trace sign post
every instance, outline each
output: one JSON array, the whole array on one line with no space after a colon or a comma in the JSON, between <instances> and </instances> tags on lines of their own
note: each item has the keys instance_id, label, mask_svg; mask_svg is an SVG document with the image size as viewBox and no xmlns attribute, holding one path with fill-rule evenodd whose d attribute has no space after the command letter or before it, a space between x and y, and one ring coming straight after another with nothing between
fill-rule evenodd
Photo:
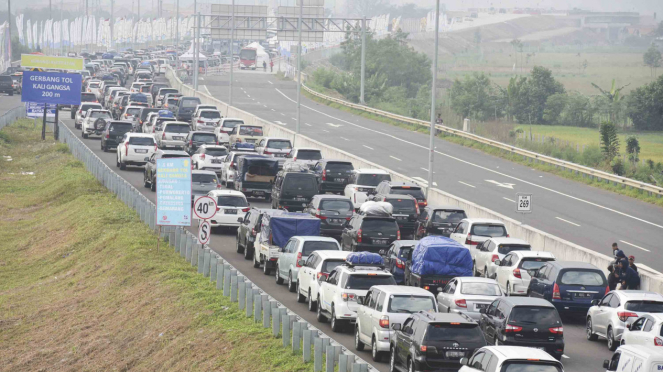
<instances>
[{"instance_id":1,"label":"sign post","mask_svg":"<svg viewBox=\"0 0 663 372\"><path fill-rule=\"evenodd\" d=\"M162 226L191 226L191 190L192 186L191 166L191 162L189 158L167 158L163 159L157 159L157 175L156 179L157 185L156 220L159 227L159 244Z\"/></svg>"},{"instance_id":2,"label":"sign post","mask_svg":"<svg viewBox=\"0 0 663 372\"><path fill-rule=\"evenodd\" d=\"M524 215L532 213L532 194L528 193L516 193L516 212L522 214L524 219ZM524 221L520 222L524 224Z\"/></svg>"},{"instance_id":3,"label":"sign post","mask_svg":"<svg viewBox=\"0 0 663 372\"><path fill-rule=\"evenodd\" d=\"M211 230L211 225L209 221L216 213L217 209L217 203L212 197L206 196L201 196L195 200L194 209L194 213L197 218L201 220L199 224L198 239L201 245L207 244L209 242Z\"/></svg>"}]
</instances>

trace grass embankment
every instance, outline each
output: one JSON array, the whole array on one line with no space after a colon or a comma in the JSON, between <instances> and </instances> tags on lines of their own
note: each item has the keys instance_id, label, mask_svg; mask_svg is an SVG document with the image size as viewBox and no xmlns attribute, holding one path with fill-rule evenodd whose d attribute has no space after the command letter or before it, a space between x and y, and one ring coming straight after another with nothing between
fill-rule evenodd
<instances>
[{"instance_id":1,"label":"grass embankment","mask_svg":"<svg viewBox=\"0 0 663 372\"><path fill-rule=\"evenodd\" d=\"M313 369L281 347L281 340L272 338L269 331L256 325L216 290L214 285L204 278L168 247L156 252L156 236L141 222L136 214L99 184L69 152L66 146L50 140L41 142L30 121L20 121L0 132L0 155L12 158L0 157L0 361L0 371L83 370L158 370L293 371Z\"/></svg>"}]
</instances>

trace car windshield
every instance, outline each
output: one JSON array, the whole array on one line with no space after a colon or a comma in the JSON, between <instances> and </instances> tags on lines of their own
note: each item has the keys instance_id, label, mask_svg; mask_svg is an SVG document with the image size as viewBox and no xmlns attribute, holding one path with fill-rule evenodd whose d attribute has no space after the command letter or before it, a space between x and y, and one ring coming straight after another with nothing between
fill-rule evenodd
<instances>
[{"instance_id":1,"label":"car windshield","mask_svg":"<svg viewBox=\"0 0 663 372\"><path fill-rule=\"evenodd\" d=\"M391 178L389 174L360 174L357 178L356 184L366 186L377 186L381 182L386 180L390 182Z\"/></svg>"},{"instance_id":2,"label":"car windshield","mask_svg":"<svg viewBox=\"0 0 663 372\"><path fill-rule=\"evenodd\" d=\"M100 84L101 83L96 83L97 82L93 83L90 83L89 86L91 88L99 88Z\"/></svg>"},{"instance_id":3,"label":"car windshield","mask_svg":"<svg viewBox=\"0 0 663 372\"><path fill-rule=\"evenodd\" d=\"M235 120L225 120L223 123L223 127L226 128L233 128L240 124L244 124L244 122L243 121Z\"/></svg>"},{"instance_id":4,"label":"car windshield","mask_svg":"<svg viewBox=\"0 0 663 372\"><path fill-rule=\"evenodd\" d=\"M625 305L625 310L633 311L637 312L654 313L663 313L663 302L651 301L628 301Z\"/></svg>"},{"instance_id":5,"label":"car windshield","mask_svg":"<svg viewBox=\"0 0 663 372\"><path fill-rule=\"evenodd\" d=\"M392 188L391 192L392 194L401 195L410 195L414 197L414 198L418 200L422 199L426 199L424 194L420 188L416 188L412 187L410 188Z\"/></svg>"},{"instance_id":6,"label":"car windshield","mask_svg":"<svg viewBox=\"0 0 663 372\"><path fill-rule=\"evenodd\" d=\"M180 124L176 125L166 125L164 131L170 133L188 133L190 129L188 125Z\"/></svg>"},{"instance_id":7,"label":"car windshield","mask_svg":"<svg viewBox=\"0 0 663 372\"><path fill-rule=\"evenodd\" d=\"M337 267L343 265L345 262L345 260L337 260L329 259L331 260L326 260L323 264L321 268L321 272L328 273L332 271Z\"/></svg>"},{"instance_id":8,"label":"car windshield","mask_svg":"<svg viewBox=\"0 0 663 372\"><path fill-rule=\"evenodd\" d=\"M476 282L462 282L461 287L461 294L470 295L496 296L501 296L502 293L498 285L494 283Z\"/></svg>"},{"instance_id":9,"label":"car windshield","mask_svg":"<svg viewBox=\"0 0 663 372\"><path fill-rule=\"evenodd\" d=\"M126 113L130 115L134 115L134 116L139 114L141 109L142 108L128 108L126 112Z\"/></svg>"},{"instance_id":10,"label":"car windshield","mask_svg":"<svg viewBox=\"0 0 663 372\"><path fill-rule=\"evenodd\" d=\"M225 149L208 149L205 151L205 155L213 157L224 156L228 154L228 151Z\"/></svg>"},{"instance_id":11,"label":"car windshield","mask_svg":"<svg viewBox=\"0 0 663 372\"><path fill-rule=\"evenodd\" d=\"M322 159L321 151L317 150L300 150L298 151L297 152L297 159L300 160L318 160Z\"/></svg>"},{"instance_id":12,"label":"car windshield","mask_svg":"<svg viewBox=\"0 0 663 372\"><path fill-rule=\"evenodd\" d=\"M91 109L101 108L102 107L98 104L94 104L96 105L82 105L81 107L81 111L86 112Z\"/></svg>"},{"instance_id":13,"label":"car windshield","mask_svg":"<svg viewBox=\"0 0 663 372\"><path fill-rule=\"evenodd\" d=\"M218 179L217 179L216 175L208 174L201 174L193 173L192 176L192 182L203 183L217 183Z\"/></svg>"},{"instance_id":14,"label":"car windshield","mask_svg":"<svg viewBox=\"0 0 663 372\"><path fill-rule=\"evenodd\" d=\"M537 270L542 267L545 263L550 261L554 261L554 259L550 258L541 258L531 259L527 258L529 259L523 259L518 267L525 270Z\"/></svg>"},{"instance_id":15,"label":"car windshield","mask_svg":"<svg viewBox=\"0 0 663 372\"><path fill-rule=\"evenodd\" d=\"M149 137L131 137L129 140L129 144L133 145L148 146L153 146L154 144L154 139Z\"/></svg>"},{"instance_id":16,"label":"car windshield","mask_svg":"<svg viewBox=\"0 0 663 372\"><path fill-rule=\"evenodd\" d=\"M546 364L542 362L535 362L531 361L523 362L512 362L506 361L502 366L501 372L563 372L559 366L551 364Z\"/></svg>"},{"instance_id":17,"label":"car windshield","mask_svg":"<svg viewBox=\"0 0 663 372\"><path fill-rule=\"evenodd\" d=\"M397 234L398 226L393 219L365 219L362 223L361 229L364 231L379 231L384 233L386 232L390 234Z\"/></svg>"},{"instance_id":18,"label":"car windshield","mask_svg":"<svg viewBox=\"0 0 663 372\"><path fill-rule=\"evenodd\" d=\"M477 323L464 323L457 324L443 323L441 324L437 323L433 323L428 326L426 333L426 341L454 341L461 344L474 343L479 343L485 339Z\"/></svg>"},{"instance_id":19,"label":"car windshield","mask_svg":"<svg viewBox=\"0 0 663 372\"><path fill-rule=\"evenodd\" d=\"M200 115L201 117L209 119L217 119L221 117L220 113L217 111L202 111Z\"/></svg>"},{"instance_id":20,"label":"car windshield","mask_svg":"<svg viewBox=\"0 0 663 372\"><path fill-rule=\"evenodd\" d=\"M89 102L90 101L95 101L97 100L95 95L91 93L84 93L82 94L81 95L81 101Z\"/></svg>"},{"instance_id":21,"label":"car windshield","mask_svg":"<svg viewBox=\"0 0 663 372\"><path fill-rule=\"evenodd\" d=\"M463 219L467 217L464 211L453 211L439 210L434 213L432 218L432 222L437 223L450 223L455 224L459 223Z\"/></svg>"},{"instance_id":22,"label":"car windshield","mask_svg":"<svg viewBox=\"0 0 663 372\"><path fill-rule=\"evenodd\" d=\"M194 108L201 103L199 99L183 99L181 105L184 108Z\"/></svg>"},{"instance_id":23,"label":"car windshield","mask_svg":"<svg viewBox=\"0 0 663 372\"><path fill-rule=\"evenodd\" d=\"M353 211L354 208L352 202L348 200L325 200L320 203L319 209L327 211L335 211L343 213Z\"/></svg>"},{"instance_id":24,"label":"car windshield","mask_svg":"<svg viewBox=\"0 0 663 372\"><path fill-rule=\"evenodd\" d=\"M498 245L498 253L501 254L505 255L511 252L516 251L530 251L531 249L532 248L528 245L508 244L502 244Z\"/></svg>"},{"instance_id":25,"label":"car windshield","mask_svg":"<svg viewBox=\"0 0 663 372\"><path fill-rule=\"evenodd\" d=\"M353 275L349 275L345 284L344 288L347 289L363 290L367 290L376 285L397 285L392 275L380 275L374 274L370 275L366 274L355 274Z\"/></svg>"},{"instance_id":26,"label":"car windshield","mask_svg":"<svg viewBox=\"0 0 663 372\"><path fill-rule=\"evenodd\" d=\"M286 176L282 186L283 190L293 193L306 192L306 193L317 192L317 184L316 177L312 174L303 174L291 173Z\"/></svg>"},{"instance_id":27,"label":"car windshield","mask_svg":"<svg viewBox=\"0 0 663 372\"><path fill-rule=\"evenodd\" d=\"M411 256L414 249L414 247L401 247L399 252L398 254L398 258L402 259L407 261Z\"/></svg>"},{"instance_id":28,"label":"car windshield","mask_svg":"<svg viewBox=\"0 0 663 372\"><path fill-rule=\"evenodd\" d=\"M178 92L177 89L163 89L159 90L159 95L164 96L169 93L176 93Z\"/></svg>"},{"instance_id":29,"label":"car windshield","mask_svg":"<svg viewBox=\"0 0 663 372\"><path fill-rule=\"evenodd\" d=\"M350 173L354 168L352 164L350 163L331 162L326 165L325 169L327 172L340 173Z\"/></svg>"},{"instance_id":30,"label":"car windshield","mask_svg":"<svg viewBox=\"0 0 663 372\"><path fill-rule=\"evenodd\" d=\"M239 130L239 135L258 136L263 136L263 129L262 127L252 126L241 126Z\"/></svg>"},{"instance_id":31,"label":"car windshield","mask_svg":"<svg viewBox=\"0 0 663 372\"><path fill-rule=\"evenodd\" d=\"M421 311L428 311L435 312L434 298L430 296L399 295L391 295L389 300L388 309L388 313L415 313Z\"/></svg>"},{"instance_id":32,"label":"car windshield","mask_svg":"<svg viewBox=\"0 0 663 372\"><path fill-rule=\"evenodd\" d=\"M565 285L595 286L606 286L605 279L602 273L596 271L584 270L568 270L563 272L559 283Z\"/></svg>"},{"instance_id":33,"label":"car windshield","mask_svg":"<svg viewBox=\"0 0 663 372\"><path fill-rule=\"evenodd\" d=\"M551 307L531 306L517 306L513 308L509 317L509 322L516 323L550 325L561 323L559 316L556 309Z\"/></svg>"},{"instance_id":34,"label":"car windshield","mask_svg":"<svg viewBox=\"0 0 663 372\"><path fill-rule=\"evenodd\" d=\"M278 149L290 149L293 147L292 146L289 140L269 140L265 147L267 148Z\"/></svg>"},{"instance_id":35,"label":"car windshield","mask_svg":"<svg viewBox=\"0 0 663 372\"><path fill-rule=\"evenodd\" d=\"M245 198L240 196L219 196L217 200L217 205L219 206L232 207L246 207L249 205L248 204Z\"/></svg>"},{"instance_id":36,"label":"car windshield","mask_svg":"<svg viewBox=\"0 0 663 372\"><path fill-rule=\"evenodd\" d=\"M304 245L302 252L302 256L307 256L311 254L315 251L323 251L336 250L340 250L338 243L330 241L306 241Z\"/></svg>"},{"instance_id":37,"label":"car windshield","mask_svg":"<svg viewBox=\"0 0 663 372\"><path fill-rule=\"evenodd\" d=\"M385 200L393 206L393 211L395 214L402 213L416 213L416 204L415 200L411 199L387 199Z\"/></svg>"},{"instance_id":38,"label":"car windshield","mask_svg":"<svg viewBox=\"0 0 663 372\"><path fill-rule=\"evenodd\" d=\"M211 143L216 143L216 137L213 133L207 134L199 133L201 134L195 134L192 139L196 142Z\"/></svg>"},{"instance_id":39,"label":"car windshield","mask_svg":"<svg viewBox=\"0 0 663 372\"><path fill-rule=\"evenodd\" d=\"M471 230L470 235L474 235L488 237L506 237L507 234L506 229L503 225L483 224L474 224Z\"/></svg>"},{"instance_id":40,"label":"car windshield","mask_svg":"<svg viewBox=\"0 0 663 372\"><path fill-rule=\"evenodd\" d=\"M169 105L173 105L173 106L177 104L178 100L179 99L173 98L169 99L167 101L168 106Z\"/></svg>"},{"instance_id":41,"label":"car windshield","mask_svg":"<svg viewBox=\"0 0 663 372\"><path fill-rule=\"evenodd\" d=\"M128 123L115 123L110 125L109 130L110 133L117 134L130 132L133 128L132 124Z\"/></svg>"},{"instance_id":42,"label":"car windshield","mask_svg":"<svg viewBox=\"0 0 663 372\"><path fill-rule=\"evenodd\" d=\"M108 112L100 111L93 111L95 112L91 112L90 117L93 118L111 118L110 114Z\"/></svg>"}]
</instances>

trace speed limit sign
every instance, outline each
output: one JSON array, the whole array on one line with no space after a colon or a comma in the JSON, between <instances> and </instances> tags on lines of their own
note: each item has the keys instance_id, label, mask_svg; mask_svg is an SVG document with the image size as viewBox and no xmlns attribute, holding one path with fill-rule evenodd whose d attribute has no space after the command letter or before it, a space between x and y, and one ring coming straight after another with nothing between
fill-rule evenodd
<instances>
[{"instance_id":1,"label":"speed limit sign","mask_svg":"<svg viewBox=\"0 0 663 372\"><path fill-rule=\"evenodd\" d=\"M216 214L216 210L217 206L216 201L212 198L208 196L203 196L195 199L194 209L194 213L196 217L202 220L206 220L212 218Z\"/></svg>"},{"instance_id":2,"label":"speed limit sign","mask_svg":"<svg viewBox=\"0 0 663 372\"><path fill-rule=\"evenodd\" d=\"M208 243L210 238L211 226L209 222L210 221L204 220L206 221L202 221L199 227L198 236L198 240L201 245L204 245Z\"/></svg>"},{"instance_id":3,"label":"speed limit sign","mask_svg":"<svg viewBox=\"0 0 663 372\"><path fill-rule=\"evenodd\" d=\"M517 201L516 208L516 212L521 213L532 213L532 194L517 193L516 198L516 203Z\"/></svg>"}]
</instances>

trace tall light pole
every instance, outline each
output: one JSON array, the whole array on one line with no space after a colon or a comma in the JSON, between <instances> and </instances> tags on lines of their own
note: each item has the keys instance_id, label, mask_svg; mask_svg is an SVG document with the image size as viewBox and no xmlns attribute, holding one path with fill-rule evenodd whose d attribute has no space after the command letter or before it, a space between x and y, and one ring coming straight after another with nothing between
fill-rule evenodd
<instances>
[{"instance_id":1,"label":"tall light pole","mask_svg":"<svg viewBox=\"0 0 663 372\"><path fill-rule=\"evenodd\" d=\"M436 87L438 64L439 38L439 24L440 4L440 0L436 0L435 38L435 48L432 85L431 114L429 141L430 154L429 155L428 184L426 191L427 200L430 194L430 190L433 186L433 168L435 148L434 145L434 141L436 130L435 123L436 125Z\"/></svg>"},{"instance_id":2,"label":"tall light pole","mask_svg":"<svg viewBox=\"0 0 663 372\"><path fill-rule=\"evenodd\" d=\"M8 30L8 34L10 41L10 54L11 52L11 29L11 24L12 20L11 13L11 0L8 0L8 8L7 6L8 12L8 23L9 27Z\"/></svg>"},{"instance_id":3,"label":"tall light pole","mask_svg":"<svg viewBox=\"0 0 663 372\"><path fill-rule=\"evenodd\" d=\"M303 4L304 0L300 0L299 16L298 21L298 47L297 70L298 77L297 98L297 111L296 132L297 136L300 132L301 112L301 88L302 84L301 77L301 69L302 47L302 28Z\"/></svg>"},{"instance_id":4,"label":"tall light pole","mask_svg":"<svg viewBox=\"0 0 663 372\"><path fill-rule=\"evenodd\" d=\"M175 18L176 24L176 52L179 51L179 0L177 0L176 3L176 20Z\"/></svg>"},{"instance_id":5,"label":"tall light pole","mask_svg":"<svg viewBox=\"0 0 663 372\"><path fill-rule=\"evenodd\" d=\"M366 65L365 61L366 55L366 17L364 16L362 20L362 27L361 36L362 40L361 59L361 72L360 77L361 75L360 90L360 103L365 105L365 67Z\"/></svg>"},{"instance_id":6,"label":"tall light pole","mask_svg":"<svg viewBox=\"0 0 663 372\"><path fill-rule=\"evenodd\" d=\"M60 25L59 23L60 30L59 35L60 33L60 55L63 56L64 54L64 42L63 23L63 0L61 0L61 4Z\"/></svg>"},{"instance_id":7,"label":"tall light pole","mask_svg":"<svg viewBox=\"0 0 663 372\"><path fill-rule=\"evenodd\" d=\"M110 44L110 49L113 50L114 30L114 0L109 1L111 2L110 6L111 6L110 26L110 41L109 46Z\"/></svg>"},{"instance_id":8,"label":"tall light pole","mask_svg":"<svg viewBox=\"0 0 663 372\"><path fill-rule=\"evenodd\" d=\"M229 50L230 59L229 82L229 97L228 102L230 107L233 103L233 75L234 53L234 39L235 25L234 21L235 11L235 0L231 0L231 28Z\"/></svg>"}]
</instances>

